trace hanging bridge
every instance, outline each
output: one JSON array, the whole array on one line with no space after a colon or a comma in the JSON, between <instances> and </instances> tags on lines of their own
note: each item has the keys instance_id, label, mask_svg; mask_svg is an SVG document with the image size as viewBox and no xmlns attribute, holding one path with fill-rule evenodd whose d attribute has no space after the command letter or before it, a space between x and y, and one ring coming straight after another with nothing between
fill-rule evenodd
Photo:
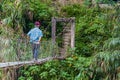
<instances>
[{"instance_id":1,"label":"hanging bridge","mask_svg":"<svg viewBox=\"0 0 120 80\"><path fill-rule=\"evenodd\" d=\"M41 64L48 61L56 59L63 59L66 57L61 55L60 54L58 48L58 47L55 43L54 46L51 40L49 41L43 41L41 42L41 46L39 50L40 50L39 52L38 59L39 60L35 61L34 62L31 48L31 44L26 42L25 40L19 40L19 38L17 44L15 44L12 46L16 46L18 47L14 47L12 51L10 46L12 45L7 45L6 47L10 47L5 49L7 52L8 50L9 53L2 57L5 57L0 64L0 68L5 68L14 67L12 68L18 67L16 68L26 65L28 65ZM4 61L7 57L8 60ZM10 52L9 51L10 48L11 51ZM3 51L4 53L4 50Z\"/></svg>"},{"instance_id":2,"label":"hanging bridge","mask_svg":"<svg viewBox=\"0 0 120 80\"><path fill-rule=\"evenodd\" d=\"M27 65L41 64L47 61L53 60L56 59L65 59L68 47L74 48L75 40L74 41L75 37L75 31L74 33L75 27L75 19L74 17L68 18L57 18L53 17L51 23L52 21L52 32L51 37L52 35L52 40L47 41L43 41L41 42L40 53L39 57L37 61L33 61L32 58L32 54L30 46L32 46L26 42L28 41L23 41L25 40L21 38L17 40L17 44L12 42L11 44L9 40L7 40L4 44L0 43L0 45L4 45L2 46L0 46L1 49L0 50L3 52L0 52L6 55L0 55L0 59L2 62L0 64L0 68L15 67L17 67ZM64 25L63 28L62 34L63 38L62 48L59 48L57 44L56 43L56 37L57 39L56 30L56 22L65 22L69 23L68 25ZM5 56L5 59L8 59L6 60L4 60L4 59ZM12 43L12 47L11 45ZM5 42L5 39L4 40Z\"/></svg>"}]
</instances>

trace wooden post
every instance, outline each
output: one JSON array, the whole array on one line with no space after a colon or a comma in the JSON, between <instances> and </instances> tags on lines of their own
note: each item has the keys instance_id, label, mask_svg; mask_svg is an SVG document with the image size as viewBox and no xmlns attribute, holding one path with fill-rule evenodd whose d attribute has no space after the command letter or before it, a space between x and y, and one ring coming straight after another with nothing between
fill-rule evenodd
<instances>
[{"instance_id":1,"label":"wooden post","mask_svg":"<svg viewBox=\"0 0 120 80\"><path fill-rule=\"evenodd\" d=\"M2 78L1 80L6 80L8 70L6 69L8 68L3 68L2 75L3 73Z\"/></svg>"},{"instance_id":2,"label":"wooden post","mask_svg":"<svg viewBox=\"0 0 120 80\"><path fill-rule=\"evenodd\" d=\"M54 17L52 17L52 46L53 44L52 56L55 56L55 51L54 47L56 40L56 21Z\"/></svg>"},{"instance_id":3,"label":"wooden post","mask_svg":"<svg viewBox=\"0 0 120 80\"><path fill-rule=\"evenodd\" d=\"M56 34L56 21L54 17L52 17L52 40L53 44L55 44Z\"/></svg>"},{"instance_id":4,"label":"wooden post","mask_svg":"<svg viewBox=\"0 0 120 80\"><path fill-rule=\"evenodd\" d=\"M75 17L71 18L74 20L72 20L71 29L71 48L74 48L75 46Z\"/></svg>"}]
</instances>

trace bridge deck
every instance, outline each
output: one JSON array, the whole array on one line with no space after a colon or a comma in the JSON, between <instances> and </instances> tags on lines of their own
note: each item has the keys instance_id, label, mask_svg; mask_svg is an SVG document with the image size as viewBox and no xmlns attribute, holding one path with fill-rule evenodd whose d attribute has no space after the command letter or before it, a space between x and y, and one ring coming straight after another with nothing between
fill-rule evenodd
<instances>
[{"instance_id":1,"label":"bridge deck","mask_svg":"<svg viewBox=\"0 0 120 80\"><path fill-rule=\"evenodd\" d=\"M49 57L42 59L38 59L36 62L31 60L32 61L23 61L11 62L0 63L0 68L8 67L17 66L27 65L28 63L28 65L39 64L43 63L50 60L54 59L54 57Z\"/></svg>"},{"instance_id":2,"label":"bridge deck","mask_svg":"<svg viewBox=\"0 0 120 80\"><path fill-rule=\"evenodd\" d=\"M62 57L49 57L42 59L38 59L36 62L32 60L30 61L22 61L12 62L8 62L0 63L0 68L4 68L13 67L18 67L26 65L32 65L37 64L41 64L47 61L49 61L55 59L61 59L59 60L65 59L65 56L60 56Z\"/></svg>"}]
</instances>

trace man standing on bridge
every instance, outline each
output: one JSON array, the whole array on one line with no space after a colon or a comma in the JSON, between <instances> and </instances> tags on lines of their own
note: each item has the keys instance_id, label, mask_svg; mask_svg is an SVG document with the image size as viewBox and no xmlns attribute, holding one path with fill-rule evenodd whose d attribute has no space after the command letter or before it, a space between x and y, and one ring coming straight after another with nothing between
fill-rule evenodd
<instances>
[{"instance_id":1,"label":"man standing on bridge","mask_svg":"<svg viewBox=\"0 0 120 80\"><path fill-rule=\"evenodd\" d=\"M42 31L39 29L40 25L41 25L39 21L36 21L35 23L35 27L29 31L27 35L29 36L30 42L32 46L32 49L34 61L37 61L38 57L38 54L40 46L40 42L43 35Z\"/></svg>"}]
</instances>

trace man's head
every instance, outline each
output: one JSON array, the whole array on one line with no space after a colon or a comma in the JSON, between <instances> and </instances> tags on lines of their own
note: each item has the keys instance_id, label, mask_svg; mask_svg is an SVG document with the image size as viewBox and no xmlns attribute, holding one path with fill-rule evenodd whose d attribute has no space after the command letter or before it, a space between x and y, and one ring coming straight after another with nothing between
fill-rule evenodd
<instances>
[{"instance_id":1,"label":"man's head","mask_svg":"<svg viewBox=\"0 0 120 80\"><path fill-rule=\"evenodd\" d=\"M35 24L36 27L39 27L41 25L39 21L36 21Z\"/></svg>"}]
</instances>

